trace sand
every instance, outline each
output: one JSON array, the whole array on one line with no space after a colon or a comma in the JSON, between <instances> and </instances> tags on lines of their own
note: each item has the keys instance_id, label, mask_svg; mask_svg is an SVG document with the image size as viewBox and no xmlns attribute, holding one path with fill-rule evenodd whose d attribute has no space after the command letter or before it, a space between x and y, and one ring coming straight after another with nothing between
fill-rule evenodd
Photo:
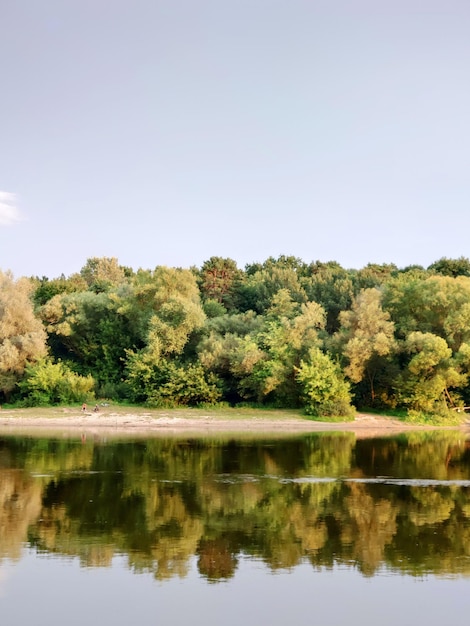
<instances>
[{"instance_id":1,"label":"sand","mask_svg":"<svg viewBox=\"0 0 470 626\"><path fill-rule=\"evenodd\" d=\"M0 433L41 435L50 434L65 436L78 433L151 436L164 435L185 435L192 434L202 436L216 434L245 433L276 434L287 435L301 433L337 431L352 432L359 438L384 436L419 430L461 430L470 432L470 425L466 420L459 425L446 427L437 427L422 425L408 424L396 419L364 413L358 413L353 421L345 422L324 422L312 420L294 413L290 415L284 411L254 411L234 412L228 411L226 415L221 415L221 411L212 413L201 410L149 410L139 407L131 408L104 406L97 412L75 408L25 409L1 409L0 414Z\"/></svg>"}]
</instances>

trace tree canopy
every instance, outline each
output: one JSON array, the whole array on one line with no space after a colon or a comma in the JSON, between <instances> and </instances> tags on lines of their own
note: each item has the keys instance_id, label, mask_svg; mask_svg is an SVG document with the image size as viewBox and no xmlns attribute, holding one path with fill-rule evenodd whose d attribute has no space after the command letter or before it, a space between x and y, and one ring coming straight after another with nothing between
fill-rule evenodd
<instances>
[{"instance_id":1,"label":"tree canopy","mask_svg":"<svg viewBox=\"0 0 470 626\"><path fill-rule=\"evenodd\" d=\"M369 264L360 269L345 269L336 261L307 263L289 255L239 267L234 259L212 256L198 268L158 267L134 270L120 265L116 258L89 258L77 275L12 279L10 272L0 272L0 401L32 402L66 381L100 397L163 405L249 402L269 406L301 408L312 414L349 413L350 406L399 410L410 415L455 417L456 411L470 404L470 260L441 258L427 268L412 266L401 269L392 264ZM90 389L73 375L93 382ZM325 390L335 389L336 405ZM50 391L50 396L60 403L61 394Z\"/></svg>"}]
</instances>

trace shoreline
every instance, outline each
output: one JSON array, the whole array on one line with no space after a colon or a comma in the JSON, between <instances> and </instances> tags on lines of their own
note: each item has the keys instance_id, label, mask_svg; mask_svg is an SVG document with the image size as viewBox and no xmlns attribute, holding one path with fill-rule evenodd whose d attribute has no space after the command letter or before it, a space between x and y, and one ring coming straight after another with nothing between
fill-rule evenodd
<instances>
[{"instance_id":1,"label":"shoreline","mask_svg":"<svg viewBox=\"0 0 470 626\"><path fill-rule=\"evenodd\" d=\"M0 434L58 435L63 436L80 434L101 435L177 436L192 435L196 436L227 435L233 434L290 435L326 432L351 432L359 438L386 436L415 431L453 430L470 433L470 425L466 422L450 426L437 426L410 424L393 418L358 412L354 420L345 422L329 422L312 420L294 413L290 416L287 411L234 411L232 415L219 416L223 411L214 413L200 409L173 409L165 410L108 406L96 412L90 411L83 412L78 408L20 409L1 409L0 414Z\"/></svg>"}]
</instances>

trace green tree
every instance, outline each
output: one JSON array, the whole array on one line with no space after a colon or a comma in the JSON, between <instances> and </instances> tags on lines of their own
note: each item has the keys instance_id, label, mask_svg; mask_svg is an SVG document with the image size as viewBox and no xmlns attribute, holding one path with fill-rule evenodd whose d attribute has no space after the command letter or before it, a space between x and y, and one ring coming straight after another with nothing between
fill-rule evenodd
<instances>
[{"instance_id":1,"label":"green tree","mask_svg":"<svg viewBox=\"0 0 470 626\"><path fill-rule=\"evenodd\" d=\"M22 403L27 406L42 406L89 401L94 397L94 391L95 382L91 376L83 377L73 372L62 362L54 363L44 359L35 364L26 366L24 379L18 383L22 397Z\"/></svg>"},{"instance_id":2,"label":"green tree","mask_svg":"<svg viewBox=\"0 0 470 626\"><path fill-rule=\"evenodd\" d=\"M462 276L470 277L470 260L467 258L462 256L457 259L450 259L443 257L429 266L427 270L440 275L453 277Z\"/></svg>"},{"instance_id":3,"label":"green tree","mask_svg":"<svg viewBox=\"0 0 470 626\"><path fill-rule=\"evenodd\" d=\"M470 278L465 276L452 277L435 275L423 279L421 275L412 273L411 275L401 275L388 283L384 289L383 302L384 309L388 311L396 326L398 338L405 339L410 332L416 331L432 333L446 339L454 351L458 350L460 342L470 340L470 328L467 324L468 309L470 302Z\"/></svg>"},{"instance_id":4,"label":"green tree","mask_svg":"<svg viewBox=\"0 0 470 626\"><path fill-rule=\"evenodd\" d=\"M34 290L33 300L36 308L40 307L56 295L83 291L87 289L87 285L84 279L79 275L76 274L67 279L64 275L54 279L50 279L45 276L41 278L33 278Z\"/></svg>"},{"instance_id":5,"label":"green tree","mask_svg":"<svg viewBox=\"0 0 470 626\"><path fill-rule=\"evenodd\" d=\"M316 303L311 302L301 305L298 314L292 317L279 316L275 313L288 311L289 316L293 313L285 301L282 289L273 299L273 306L269 308L265 317L265 322L261 330L244 343L242 347L248 350L248 358L238 359L238 363L250 363L250 368L241 379L239 384L244 394L259 402L266 401L283 406L297 406L299 402L299 389L295 380L295 367L299 364L302 357L307 354L309 348L319 344L318 331L325 327L325 313L322 307Z\"/></svg>"},{"instance_id":6,"label":"green tree","mask_svg":"<svg viewBox=\"0 0 470 626\"><path fill-rule=\"evenodd\" d=\"M380 290L374 288L362 290L354 300L350 311L344 311L340 313L341 328L336 337L342 354L346 361L344 372L354 383L358 383L365 379L368 381L371 402L375 401L376 393L374 381L379 371L385 365L383 360L392 355L396 348L396 343L394 337L394 325L390 318L389 313L383 310L381 304L382 299Z\"/></svg>"},{"instance_id":7,"label":"green tree","mask_svg":"<svg viewBox=\"0 0 470 626\"><path fill-rule=\"evenodd\" d=\"M92 375L100 386L106 385L108 389L106 394L109 398L113 393L111 385L119 385L124 371L124 362L127 350L138 350L144 346L137 333L131 316L117 294L86 291L55 296L40 309L40 314L46 325L52 354L57 359L61 359L82 375Z\"/></svg>"},{"instance_id":8,"label":"green tree","mask_svg":"<svg viewBox=\"0 0 470 626\"><path fill-rule=\"evenodd\" d=\"M439 275L428 275L414 271L407 274L398 275L385 286L383 302L395 324L397 337L401 348L399 356L402 372L393 382L399 402L404 402L406 406L420 412L446 410L446 405L459 404L461 399L470 400L470 391L468 387L469 362L466 357L466 347L470 341L470 278L462 275L455 277ZM439 354L439 346L447 356L442 358L440 364L434 364L432 372L415 372L417 364Z\"/></svg>"},{"instance_id":9,"label":"green tree","mask_svg":"<svg viewBox=\"0 0 470 626\"><path fill-rule=\"evenodd\" d=\"M126 268L119 265L117 257L93 257L88 259L80 271L80 275L87 285L90 290L98 293L107 291L111 288L115 288L127 281Z\"/></svg>"},{"instance_id":10,"label":"green tree","mask_svg":"<svg viewBox=\"0 0 470 626\"><path fill-rule=\"evenodd\" d=\"M299 367L295 367L297 381L302 389L302 397L305 404L305 412L310 415L317 416L338 416L350 418L354 417L354 409L351 404L350 384L346 381L339 365L333 362L329 356L316 347L310 347L306 361L301 359Z\"/></svg>"},{"instance_id":11,"label":"green tree","mask_svg":"<svg viewBox=\"0 0 470 626\"><path fill-rule=\"evenodd\" d=\"M157 338L161 334L160 338L164 345L168 339L168 345L163 347L163 351L178 351L185 343L190 333L203 325L205 318L201 305L200 294L195 275L189 270L159 266L154 271L144 270L139 270L126 286L118 292L120 297L119 312L132 321L136 333L145 345L149 342L149 332L153 330L153 338Z\"/></svg>"},{"instance_id":12,"label":"green tree","mask_svg":"<svg viewBox=\"0 0 470 626\"><path fill-rule=\"evenodd\" d=\"M215 373L221 381L224 399L234 404L247 396L241 380L252 373L254 366L264 355L254 338L261 329L264 319L251 311L242 314L224 315L213 319L207 320L203 334L197 346L197 356L204 368L209 372Z\"/></svg>"},{"instance_id":13,"label":"green tree","mask_svg":"<svg viewBox=\"0 0 470 626\"><path fill-rule=\"evenodd\" d=\"M355 272L342 268L338 263L333 261L326 263L322 263L318 261L309 265L308 271L308 275L302 278L301 282L310 301L314 301L320 304L324 309L326 313L326 329L329 334L332 334L338 330L339 326L338 316L341 311L350 309L354 295L356 291L355 282Z\"/></svg>"},{"instance_id":14,"label":"green tree","mask_svg":"<svg viewBox=\"0 0 470 626\"><path fill-rule=\"evenodd\" d=\"M298 257L286 255L280 255L277 259L271 256L262 263L257 263L247 264L245 268L247 275L253 275L264 270L270 271L275 268L277 268L293 270L299 277L308 273L308 266Z\"/></svg>"},{"instance_id":15,"label":"green tree","mask_svg":"<svg viewBox=\"0 0 470 626\"><path fill-rule=\"evenodd\" d=\"M459 371L458 362L452 358L452 351L444 339L431 333L424 333L417 331L409 334L405 343L405 350L410 354L411 358L408 363L406 375L404 373L401 387L402 401L412 412L427 415L448 415L450 409L461 403L459 395L454 390L465 385L468 377Z\"/></svg>"},{"instance_id":16,"label":"green tree","mask_svg":"<svg viewBox=\"0 0 470 626\"><path fill-rule=\"evenodd\" d=\"M378 288L387 283L392 277L398 273L398 267L394 264L377 264L369 263L363 268L357 271L355 278L358 289Z\"/></svg>"},{"instance_id":17,"label":"green tree","mask_svg":"<svg viewBox=\"0 0 470 626\"><path fill-rule=\"evenodd\" d=\"M244 275L243 271L238 268L234 260L227 258L215 257L215 256L204 262L198 274L202 298L205 303L208 300L213 300L223 305L225 309L230 311L234 310L235 304L235 297L237 288L243 279Z\"/></svg>"},{"instance_id":18,"label":"green tree","mask_svg":"<svg viewBox=\"0 0 470 626\"><path fill-rule=\"evenodd\" d=\"M297 264L298 260L292 261L293 257L281 258L277 261L270 259L261 266L256 265L247 267L247 278L238 289L239 308L244 311L253 310L263 315L272 304L273 297L282 289L287 290L292 300L297 303L305 303L308 299L304 288L301 283L301 272Z\"/></svg>"},{"instance_id":19,"label":"green tree","mask_svg":"<svg viewBox=\"0 0 470 626\"><path fill-rule=\"evenodd\" d=\"M205 318L202 306L176 294L163 303L149 320L149 329L147 337L147 348L163 356L180 355L188 341L190 334L203 326Z\"/></svg>"},{"instance_id":20,"label":"green tree","mask_svg":"<svg viewBox=\"0 0 470 626\"><path fill-rule=\"evenodd\" d=\"M151 406L179 406L183 405L194 406L201 404L214 404L220 397L221 393L218 386L218 379L214 374L206 372L200 363L189 363L183 364L175 361L157 357L148 351L143 351L137 354L131 354L128 359L126 380L131 392L132 399L137 402L143 402Z\"/></svg>"}]
</instances>

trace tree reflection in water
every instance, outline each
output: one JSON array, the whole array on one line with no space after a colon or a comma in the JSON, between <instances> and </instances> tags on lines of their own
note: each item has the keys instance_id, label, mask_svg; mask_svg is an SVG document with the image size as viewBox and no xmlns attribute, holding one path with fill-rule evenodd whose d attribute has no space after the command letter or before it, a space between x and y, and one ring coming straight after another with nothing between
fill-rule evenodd
<instances>
[{"instance_id":1,"label":"tree reflection in water","mask_svg":"<svg viewBox=\"0 0 470 626\"><path fill-rule=\"evenodd\" d=\"M196 558L200 575L213 582L234 577L241 557L260 559L271 569L292 568L307 561L315 568L331 568L339 563L354 567L369 577L384 567L412 575L470 573L470 442L458 432L433 432L378 439L358 440L351 433L333 433L274 439L200 439L154 438L146 440L84 441L7 437L0 439L0 558L19 559L25 543L43 553L79 558L83 566L109 566L116 555L125 555L130 568L137 572L151 572L158 580L186 576L191 559Z\"/></svg>"}]
</instances>

